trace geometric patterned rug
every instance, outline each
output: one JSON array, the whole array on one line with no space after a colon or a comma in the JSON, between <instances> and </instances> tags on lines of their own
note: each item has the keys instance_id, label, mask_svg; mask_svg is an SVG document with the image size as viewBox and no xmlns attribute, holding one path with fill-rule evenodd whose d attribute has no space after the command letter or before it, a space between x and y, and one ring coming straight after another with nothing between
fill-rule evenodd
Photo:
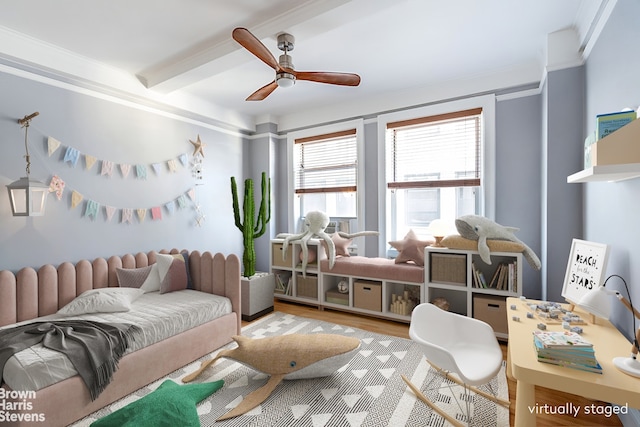
<instances>
[{"instance_id":1,"label":"geometric patterned rug","mask_svg":"<svg viewBox=\"0 0 640 427\"><path fill-rule=\"evenodd\" d=\"M197 408L202 426L290 426L328 427L447 426L447 422L416 398L401 378L402 373L450 415L466 424L465 410L459 408L447 387L434 391L427 391L426 386L436 373L426 361L418 345L407 339L378 334L359 329L282 313L276 312L255 321L243 328L242 335L257 338L295 333L311 334L326 333L352 336L361 339L361 350L348 364L338 369L333 375L323 378L283 381L263 404L242 416L218 422L214 421L237 405L247 394L265 384L267 376L241 364L223 358L204 372L195 382L225 380L224 387L199 404ZM164 380L171 379L182 385L180 379L199 368L201 361L212 357L217 351L188 365L75 423L72 427L83 427L155 390ZM509 426L509 410L472 393L473 426ZM498 397L509 399L504 366L497 377L492 380L491 387ZM455 394L462 395L462 388L453 384ZM234 348L234 342L223 348ZM450 383L447 379L438 382Z\"/></svg>"}]
</instances>

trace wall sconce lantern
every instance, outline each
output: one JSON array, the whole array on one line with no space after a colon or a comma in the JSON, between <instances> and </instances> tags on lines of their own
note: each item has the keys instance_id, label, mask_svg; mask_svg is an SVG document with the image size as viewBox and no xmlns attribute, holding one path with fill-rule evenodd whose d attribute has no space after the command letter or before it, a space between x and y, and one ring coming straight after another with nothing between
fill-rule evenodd
<instances>
[{"instance_id":1,"label":"wall sconce lantern","mask_svg":"<svg viewBox=\"0 0 640 427\"><path fill-rule=\"evenodd\" d=\"M39 114L39 112L35 112L17 121L25 129L26 171L27 176L23 177L7 186L13 216L43 216L45 211L46 204L46 200L48 193L48 186L41 182L36 180L30 179L30 158L28 148L28 129L31 120Z\"/></svg>"}]
</instances>

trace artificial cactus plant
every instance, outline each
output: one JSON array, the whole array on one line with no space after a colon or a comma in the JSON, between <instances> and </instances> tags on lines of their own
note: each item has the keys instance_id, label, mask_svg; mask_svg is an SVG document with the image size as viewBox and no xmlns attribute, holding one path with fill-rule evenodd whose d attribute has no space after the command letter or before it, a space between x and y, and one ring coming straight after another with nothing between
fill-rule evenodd
<instances>
[{"instance_id":1,"label":"artificial cactus plant","mask_svg":"<svg viewBox=\"0 0 640 427\"><path fill-rule=\"evenodd\" d=\"M261 186L262 199L256 216L254 197L254 188L252 179L246 179L244 183L244 192L243 213L242 218L239 208L239 202L235 177L231 177L231 186L233 201L233 208L236 227L242 232L244 248L243 257L243 276L250 277L255 274L256 257L254 240L263 235L266 231L266 225L270 221L271 213L270 197L271 183L270 179L267 180L266 173L263 171Z\"/></svg>"}]
</instances>

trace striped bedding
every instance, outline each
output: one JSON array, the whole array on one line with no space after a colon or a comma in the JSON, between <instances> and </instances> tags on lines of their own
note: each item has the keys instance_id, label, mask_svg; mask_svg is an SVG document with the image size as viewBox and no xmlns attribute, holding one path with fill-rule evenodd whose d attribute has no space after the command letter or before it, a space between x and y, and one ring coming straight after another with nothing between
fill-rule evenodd
<instances>
[{"instance_id":1,"label":"striped bedding","mask_svg":"<svg viewBox=\"0 0 640 427\"><path fill-rule=\"evenodd\" d=\"M25 323L55 319L82 319L114 323L119 322L134 324L142 328L145 336L138 339L126 353L132 352L168 338L232 312L231 302L228 298L193 290L182 290L163 294L152 292L142 295L132 303L132 308L129 312L87 314L80 316L62 316L57 314L38 318ZM31 390L35 391L76 375L77 372L66 356L61 353L45 348L39 344L16 354L7 361L2 378L7 385L15 390Z\"/></svg>"}]
</instances>

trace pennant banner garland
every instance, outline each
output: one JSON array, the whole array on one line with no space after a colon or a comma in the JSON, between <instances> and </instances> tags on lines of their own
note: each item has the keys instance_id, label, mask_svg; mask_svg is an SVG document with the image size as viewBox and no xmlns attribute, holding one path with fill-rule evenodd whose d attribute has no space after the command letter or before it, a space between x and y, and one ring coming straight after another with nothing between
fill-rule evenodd
<instances>
[{"instance_id":1,"label":"pennant banner garland","mask_svg":"<svg viewBox=\"0 0 640 427\"><path fill-rule=\"evenodd\" d=\"M136 165L136 174L137 178L142 179L146 179L147 177L147 170L146 166L142 165Z\"/></svg>"},{"instance_id":2,"label":"pennant banner garland","mask_svg":"<svg viewBox=\"0 0 640 427\"><path fill-rule=\"evenodd\" d=\"M107 177L111 177L113 172L113 164L112 162L107 160L103 160L102 163L101 175L106 175Z\"/></svg>"},{"instance_id":3,"label":"pennant banner garland","mask_svg":"<svg viewBox=\"0 0 640 427\"><path fill-rule=\"evenodd\" d=\"M121 208L102 204L95 200L87 198L77 190L70 190L70 208L75 209L84 202L83 216L96 221L103 207L106 222L111 222L118 211L120 212L120 224L133 224L135 215L138 223L142 223L148 218L154 221L163 220L163 207L169 215L173 215L177 209L184 209L189 204L193 204L197 214L197 225L201 225L204 219L204 215L196 203L196 194L195 189L191 188L174 199L153 207ZM90 171L96 163L100 161L99 174L111 179L117 169L120 173L115 174L126 178L131 174L136 179L145 180L149 177L148 168L152 169L153 175L158 176L165 172L176 173L181 167L186 170L189 166L189 159L188 154L184 153L174 158L159 162L147 164L136 164L117 163L104 159L99 159L94 156L82 153L73 147L65 146L53 137L48 137L48 154L50 158L60 147L65 147L61 162L68 163L71 167L75 167L80 159L84 158L85 170ZM57 175L53 175L49 185L49 192L55 193L57 199L61 201L65 188L65 182ZM200 154L203 154L200 148Z\"/></svg>"},{"instance_id":4,"label":"pennant banner garland","mask_svg":"<svg viewBox=\"0 0 640 427\"><path fill-rule=\"evenodd\" d=\"M98 212L100 205L100 204L92 200L87 200L87 202L85 212L85 216L89 217L93 216L94 219L97 218Z\"/></svg>"},{"instance_id":5,"label":"pennant banner garland","mask_svg":"<svg viewBox=\"0 0 640 427\"><path fill-rule=\"evenodd\" d=\"M132 220L133 210L129 208L123 208L122 211L122 218L121 222L124 223L132 223Z\"/></svg>"},{"instance_id":6,"label":"pennant banner garland","mask_svg":"<svg viewBox=\"0 0 640 427\"><path fill-rule=\"evenodd\" d=\"M85 200L84 215L86 218L98 219L101 208L104 207L105 218L107 222L111 221L117 211L121 211L121 223L133 224L134 213L140 223L144 222L147 217L147 213L150 212L150 219L155 220L163 220L162 209L163 206L169 214L174 214L176 207L183 209L187 204L188 197L194 190L190 189L174 200L165 203L161 206L157 206L150 208L117 208L112 206L102 205L95 200L87 199L80 193L74 190L71 193L71 209L75 209ZM194 205L197 212L200 207Z\"/></svg>"},{"instance_id":7,"label":"pennant banner garland","mask_svg":"<svg viewBox=\"0 0 640 427\"><path fill-rule=\"evenodd\" d=\"M112 219L115 213L116 209L115 207L109 206L105 206L105 210L106 216L108 223Z\"/></svg>"},{"instance_id":8,"label":"pennant banner garland","mask_svg":"<svg viewBox=\"0 0 640 427\"><path fill-rule=\"evenodd\" d=\"M49 186L49 192L55 192L56 196L58 200L61 200L65 185L64 181L60 178L58 176L54 175L51 180Z\"/></svg>"},{"instance_id":9,"label":"pennant banner garland","mask_svg":"<svg viewBox=\"0 0 640 427\"><path fill-rule=\"evenodd\" d=\"M49 158L61 145L60 141L56 140L55 138L49 137L48 140L48 154Z\"/></svg>"},{"instance_id":10,"label":"pennant banner garland","mask_svg":"<svg viewBox=\"0 0 640 427\"><path fill-rule=\"evenodd\" d=\"M94 156L87 154L81 152L75 148L68 146L64 146L66 147L62 161L69 164L74 168L82 156L84 158L86 170L90 170L98 160L102 164L100 172L100 176L112 177L114 169L114 162L104 159L99 159ZM189 163L189 158L187 153L182 153L174 158L159 162L150 163L150 165L156 175L160 175L163 171L162 164L166 165L166 170L172 173L177 173L180 164L186 170ZM48 156L51 157L63 144L58 140L52 137L48 137L47 145L48 149ZM147 179L147 165L139 164L135 166L135 177L138 179ZM132 166L128 164L117 164L123 178L128 178Z\"/></svg>"},{"instance_id":11,"label":"pennant banner garland","mask_svg":"<svg viewBox=\"0 0 640 427\"><path fill-rule=\"evenodd\" d=\"M96 163L97 159L96 157L89 155L85 155L85 160L86 170L90 170L95 163Z\"/></svg>"},{"instance_id":12,"label":"pennant banner garland","mask_svg":"<svg viewBox=\"0 0 640 427\"><path fill-rule=\"evenodd\" d=\"M131 167L129 164L120 164L120 169L123 176L125 178L127 177L130 171Z\"/></svg>"},{"instance_id":13,"label":"pennant banner garland","mask_svg":"<svg viewBox=\"0 0 640 427\"><path fill-rule=\"evenodd\" d=\"M83 195L74 190L73 192L72 190L71 201L71 207L72 209L77 207L81 202L83 199Z\"/></svg>"},{"instance_id":14,"label":"pennant banner garland","mask_svg":"<svg viewBox=\"0 0 640 427\"><path fill-rule=\"evenodd\" d=\"M63 161L71 163L73 167L75 167L77 163L80 153L79 151L71 147L68 147L65 153Z\"/></svg>"},{"instance_id":15,"label":"pennant banner garland","mask_svg":"<svg viewBox=\"0 0 640 427\"><path fill-rule=\"evenodd\" d=\"M169 214L175 214L176 206L181 209L186 207L189 199L194 200L194 189L190 189L171 201L167 202L160 206L156 206L151 208L117 208L112 206L102 205L97 201L85 198L82 194L75 190L71 190L71 209L75 209L85 200L84 215L86 218L98 219L101 208L104 207L105 218L107 222L111 221L117 211L121 211L121 223L128 224L133 224L134 213L140 223L144 222L147 217L147 213L150 212L150 219L155 220L163 220L162 209L163 206ZM61 195L64 188L64 183L59 177L54 176L50 185L50 193L54 191L58 194L58 190L51 190L54 185L54 179L63 184L58 187ZM199 207L194 204L194 207L201 217ZM61 200L61 196L57 198Z\"/></svg>"}]
</instances>

